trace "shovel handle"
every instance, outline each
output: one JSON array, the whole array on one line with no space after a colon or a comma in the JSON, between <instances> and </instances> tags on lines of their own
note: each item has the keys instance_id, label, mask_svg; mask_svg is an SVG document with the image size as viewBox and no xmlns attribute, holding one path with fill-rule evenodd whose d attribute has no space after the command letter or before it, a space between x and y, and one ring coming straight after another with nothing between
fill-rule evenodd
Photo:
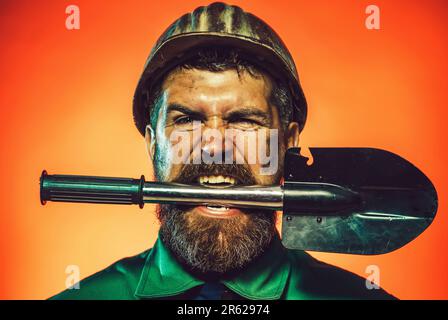
<instances>
[{"instance_id":1,"label":"shovel handle","mask_svg":"<svg viewBox=\"0 0 448 320\"><path fill-rule=\"evenodd\" d=\"M40 199L43 206L47 201L66 202L95 203L118 204L138 204L141 208L144 206L142 193L145 180L143 175L138 179L123 178L101 177L89 176L67 175L50 175L44 170L40 178Z\"/></svg>"}]
</instances>

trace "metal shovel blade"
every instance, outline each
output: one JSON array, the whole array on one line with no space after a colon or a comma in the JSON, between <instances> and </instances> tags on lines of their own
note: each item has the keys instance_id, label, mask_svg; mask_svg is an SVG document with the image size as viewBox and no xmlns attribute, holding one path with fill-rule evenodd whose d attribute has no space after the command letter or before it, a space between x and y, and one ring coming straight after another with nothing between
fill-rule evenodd
<instances>
[{"instance_id":1,"label":"metal shovel blade","mask_svg":"<svg viewBox=\"0 0 448 320\"><path fill-rule=\"evenodd\" d=\"M302 212L298 213L284 204L282 227L282 242L286 248L314 251L365 255L382 254L396 250L413 240L429 226L435 217L438 203L436 190L430 180L417 168L409 162L397 155L387 151L371 148L309 148L314 160L311 166L306 165L308 158L300 156L300 148L288 149L285 160L285 188L291 183L298 182L325 183L337 185L360 195L360 206L347 214L327 214L319 216Z\"/></svg>"}]
</instances>

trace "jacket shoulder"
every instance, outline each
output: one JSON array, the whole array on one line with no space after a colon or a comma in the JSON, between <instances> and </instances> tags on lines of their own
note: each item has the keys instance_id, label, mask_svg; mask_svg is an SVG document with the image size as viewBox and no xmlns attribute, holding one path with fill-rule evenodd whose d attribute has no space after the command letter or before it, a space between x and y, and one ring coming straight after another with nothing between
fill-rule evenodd
<instances>
[{"instance_id":1,"label":"jacket shoulder","mask_svg":"<svg viewBox=\"0 0 448 320\"><path fill-rule=\"evenodd\" d=\"M369 289L366 284L366 279L353 273L338 267L323 262L316 259L304 251L294 250L288 250L288 255L290 259L292 266L290 282L288 290L292 296L299 298L312 299L347 299L362 300L366 299L381 300L394 300L398 299L381 288L377 289L373 288Z\"/></svg>"},{"instance_id":2,"label":"jacket shoulder","mask_svg":"<svg viewBox=\"0 0 448 320\"><path fill-rule=\"evenodd\" d=\"M67 289L49 298L51 300L106 300L135 299L134 294L137 286L147 257L152 249L148 249L140 254L122 259L114 263L108 267L80 281L78 289Z\"/></svg>"}]
</instances>

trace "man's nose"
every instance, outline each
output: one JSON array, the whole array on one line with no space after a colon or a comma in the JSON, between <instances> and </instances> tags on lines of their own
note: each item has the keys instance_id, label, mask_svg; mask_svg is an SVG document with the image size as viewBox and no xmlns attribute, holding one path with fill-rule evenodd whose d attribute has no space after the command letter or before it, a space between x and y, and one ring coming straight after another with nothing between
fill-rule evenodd
<instances>
[{"instance_id":1,"label":"man's nose","mask_svg":"<svg viewBox=\"0 0 448 320\"><path fill-rule=\"evenodd\" d=\"M219 154L223 154L223 156L228 152L234 151L228 141L226 144L225 123L220 117L216 116L214 117L210 117L205 124L202 134L202 151L207 154L211 157L215 157Z\"/></svg>"}]
</instances>

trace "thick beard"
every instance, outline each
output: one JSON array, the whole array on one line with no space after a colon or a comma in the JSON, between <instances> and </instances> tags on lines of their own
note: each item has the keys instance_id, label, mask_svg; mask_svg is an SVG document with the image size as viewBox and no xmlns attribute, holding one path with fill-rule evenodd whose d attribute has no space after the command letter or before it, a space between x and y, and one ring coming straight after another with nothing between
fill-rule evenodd
<instances>
[{"instance_id":1,"label":"thick beard","mask_svg":"<svg viewBox=\"0 0 448 320\"><path fill-rule=\"evenodd\" d=\"M252 212L225 219L204 217L198 214L191 214L186 212L192 208L164 204L158 206L158 215L161 222L160 233L161 240L172 252L179 262L193 271L204 274L214 274L221 275L241 269L263 253L270 243L276 232L276 213L272 211L266 212Z\"/></svg>"},{"instance_id":2,"label":"thick beard","mask_svg":"<svg viewBox=\"0 0 448 320\"><path fill-rule=\"evenodd\" d=\"M271 210L262 211L252 209L240 210L244 213L226 219L212 218L190 212L194 207L176 205L160 204L157 211L159 221L161 222L160 233L161 240L171 251L179 262L194 272L201 274L212 274L220 275L242 269L265 251L276 233L276 212ZM215 165L202 165L186 165L174 182L185 183L192 183L199 176L203 174L208 175L215 174L230 175L238 178L241 185L253 185L258 183L250 170L246 165ZM280 180L279 175L275 180Z\"/></svg>"}]
</instances>

